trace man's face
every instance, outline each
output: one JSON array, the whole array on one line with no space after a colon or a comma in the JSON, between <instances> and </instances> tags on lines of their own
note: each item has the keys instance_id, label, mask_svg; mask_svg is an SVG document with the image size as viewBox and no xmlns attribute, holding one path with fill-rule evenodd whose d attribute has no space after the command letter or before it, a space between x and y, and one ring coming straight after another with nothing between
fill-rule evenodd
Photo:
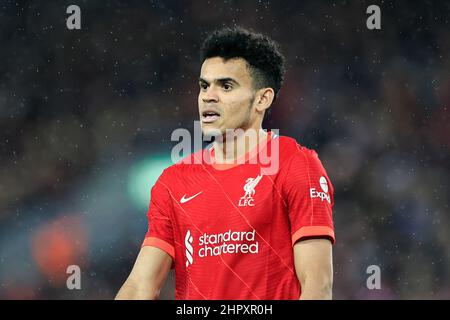
<instances>
[{"instance_id":1,"label":"man's face","mask_svg":"<svg viewBox=\"0 0 450 320\"><path fill-rule=\"evenodd\" d=\"M235 129L237 128L248 129L251 125L255 118L253 104L255 93L252 83L252 79L245 60L241 58L232 59L225 61L219 57L205 59L202 66L199 81L200 90L198 98L199 112L202 131L206 135L224 134L226 129Z\"/></svg>"}]
</instances>

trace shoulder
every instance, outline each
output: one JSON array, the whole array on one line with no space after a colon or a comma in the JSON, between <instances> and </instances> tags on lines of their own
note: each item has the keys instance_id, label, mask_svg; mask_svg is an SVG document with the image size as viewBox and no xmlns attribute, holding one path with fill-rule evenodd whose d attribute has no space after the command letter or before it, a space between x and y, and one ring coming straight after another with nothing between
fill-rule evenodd
<instances>
[{"instance_id":1,"label":"shoulder","mask_svg":"<svg viewBox=\"0 0 450 320\"><path fill-rule=\"evenodd\" d=\"M297 142L294 138L280 136L280 172L282 179L281 181L287 182L291 181L295 185L306 183L313 180L318 181L323 176L329 179L325 168L316 151L306 147Z\"/></svg>"},{"instance_id":2,"label":"shoulder","mask_svg":"<svg viewBox=\"0 0 450 320\"><path fill-rule=\"evenodd\" d=\"M293 160L293 159L306 161L311 159L313 160L318 159L318 155L316 151L312 149L306 147L297 142L297 140L291 137L287 136L277 136L273 141L274 143L278 139L280 158L284 160L283 162L289 162Z\"/></svg>"},{"instance_id":3,"label":"shoulder","mask_svg":"<svg viewBox=\"0 0 450 320\"><path fill-rule=\"evenodd\" d=\"M178 179L181 177L194 170L201 170L200 165L205 163L205 157L208 156L207 147L196 152L192 153L166 168L161 175L160 179L168 180Z\"/></svg>"},{"instance_id":4,"label":"shoulder","mask_svg":"<svg viewBox=\"0 0 450 320\"><path fill-rule=\"evenodd\" d=\"M282 176L285 177L284 182L293 187L309 186L312 182L323 183L325 182L321 181L325 178L332 191L333 189L325 168L320 159L317 152L313 149L308 148L298 143L295 139L288 137L280 137L280 154L285 154L285 161L282 162L281 168ZM280 155L281 158L284 155Z\"/></svg>"}]
</instances>

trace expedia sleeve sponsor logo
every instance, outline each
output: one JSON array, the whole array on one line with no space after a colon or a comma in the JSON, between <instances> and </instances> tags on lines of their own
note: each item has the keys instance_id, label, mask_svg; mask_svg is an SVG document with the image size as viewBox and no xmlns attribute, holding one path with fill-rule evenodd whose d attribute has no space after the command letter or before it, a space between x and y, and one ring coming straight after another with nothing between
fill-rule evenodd
<instances>
[{"instance_id":1,"label":"expedia sleeve sponsor logo","mask_svg":"<svg viewBox=\"0 0 450 320\"><path fill-rule=\"evenodd\" d=\"M310 188L310 197L313 198L320 198L322 202L323 201L326 200L327 202L331 204L331 200L329 195L328 192L328 186L326 178L322 176L319 180L320 188L321 186L322 191L315 190L317 189L315 188Z\"/></svg>"}]
</instances>

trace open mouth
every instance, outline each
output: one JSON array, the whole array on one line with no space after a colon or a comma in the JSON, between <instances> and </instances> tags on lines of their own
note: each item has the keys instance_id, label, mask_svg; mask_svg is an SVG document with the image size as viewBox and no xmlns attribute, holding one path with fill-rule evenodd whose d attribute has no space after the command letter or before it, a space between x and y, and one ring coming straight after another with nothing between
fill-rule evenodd
<instances>
[{"instance_id":1,"label":"open mouth","mask_svg":"<svg viewBox=\"0 0 450 320\"><path fill-rule=\"evenodd\" d=\"M205 123L211 123L217 120L220 116L220 114L214 111L211 111L207 110L202 112L202 122Z\"/></svg>"}]
</instances>

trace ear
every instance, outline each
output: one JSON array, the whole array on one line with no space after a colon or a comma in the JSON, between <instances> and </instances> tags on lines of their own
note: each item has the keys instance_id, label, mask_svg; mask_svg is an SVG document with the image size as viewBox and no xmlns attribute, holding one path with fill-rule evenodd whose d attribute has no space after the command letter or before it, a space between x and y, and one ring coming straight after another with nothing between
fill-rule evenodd
<instances>
[{"instance_id":1,"label":"ear","mask_svg":"<svg viewBox=\"0 0 450 320\"><path fill-rule=\"evenodd\" d=\"M270 107L274 99L275 94L273 89L271 88L263 88L259 90L258 90L256 94L256 99L255 99L257 111L262 112L263 112Z\"/></svg>"}]
</instances>

